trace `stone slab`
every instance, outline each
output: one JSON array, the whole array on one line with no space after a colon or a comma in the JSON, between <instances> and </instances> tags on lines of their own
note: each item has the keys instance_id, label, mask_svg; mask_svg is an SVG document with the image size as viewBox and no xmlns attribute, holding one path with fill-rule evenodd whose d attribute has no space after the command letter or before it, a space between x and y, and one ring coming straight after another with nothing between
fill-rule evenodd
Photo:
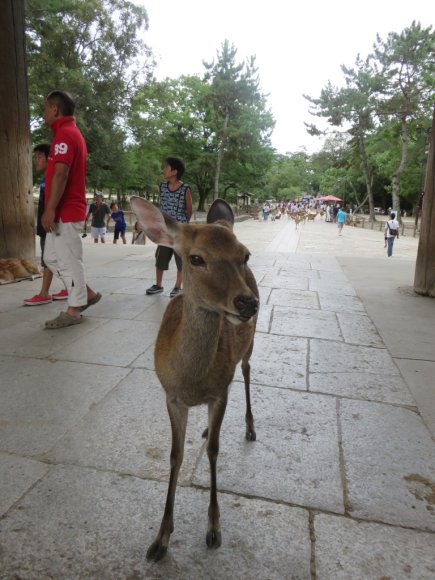
<instances>
[{"instance_id":1,"label":"stone slab","mask_svg":"<svg viewBox=\"0 0 435 580\"><path fill-rule=\"evenodd\" d=\"M324 294L328 294L342 296L356 296L356 293L353 287L350 283L339 278L338 280L332 279L313 279L309 281L309 290L314 291L320 292Z\"/></svg>"},{"instance_id":2,"label":"stone slab","mask_svg":"<svg viewBox=\"0 0 435 580\"><path fill-rule=\"evenodd\" d=\"M10 513L0 524L2 551L1 576L7 578L145 578L156 579L179 578L233 578L235 562L238 577L277 580L287 577L290 569L294 578L310 578L310 543L307 511L300 509L224 494L219 495L222 531L222 546L216 550L207 550L206 543L208 492L178 487L175 511L175 527L166 557L157 564L146 561L146 549L153 540L159 526L167 487L161 483L76 467L57 466L21 501L19 508Z\"/></svg>"},{"instance_id":3,"label":"stone slab","mask_svg":"<svg viewBox=\"0 0 435 580\"><path fill-rule=\"evenodd\" d=\"M148 327L149 323L155 323L159 326L169 302L169 299L161 295L151 296L146 297L149 301L147 308L140 313L135 317L135 320L142 321L147 321L143 326L145 332Z\"/></svg>"},{"instance_id":4,"label":"stone slab","mask_svg":"<svg viewBox=\"0 0 435 580\"><path fill-rule=\"evenodd\" d=\"M353 516L365 519L435 531L435 444L418 414L410 410L381 404L342 400L340 415L342 430L344 459L349 499Z\"/></svg>"},{"instance_id":5,"label":"stone slab","mask_svg":"<svg viewBox=\"0 0 435 580\"><path fill-rule=\"evenodd\" d=\"M28 455L38 455L50 449L93 405L99 401L126 376L129 370L115 367L99 367L98 372L90 365L31 359L16 359L5 357L0 357L2 372L9 380L3 382L1 390L0 423L0 450Z\"/></svg>"},{"instance_id":6,"label":"stone slab","mask_svg":"<svg viewBox=\"0 0 435 580\"><path fill-rule=\"evenodd\" d=\"M150 303L143 294L139 295L132 294L126 295L118 291L110 294L106 294L102 300L94 306L87 312L94 317L108 319L133 319L144 313L145 310L151 307Z\"/></svg>"},{"instance_id":7,"label":"stone slab","mask_svg":"<svg viewBox=\"0 0 435 580\"><path fill-rule=\"evenodd\" d=\"M403 359L394 359L397 365L408 385L416 402L422 417L432 436L435 440L435 390L434 386L435 368L435 361L427 361Z\"/></svg>"},{"instance_id":8,"label":"stone slab","mask_svg":"<svg viewBox=\"0 0 435 580\"><path fill-rule=\"evenodd\" d=\"M268 333L270 330L271 321L273 309L271 305L260 303L260 307L257 320L256 331L259 332Z\"/></svg>"},{"instance_id":9,"label":"stone slab","mask_svg":"<svg viewBox=\"0 0 435 580\"><path fill-rule=\"evenodd\" d=\"M401 376L362 372L335 372L335 369L330 368L327 359L324 364L323 369L319 372L309 374L309 391L333 395L370 401L376 401L400 405L415 406L415 401L411 394L407 385L404 381Z\"/></svg>"},{"instance_id":10,"label":"stone slab","mask_svg":"<svg viewBox=\"0 0 435 580\"><path fill-rule=\"evenodd\" d=\"M277 288L279 289L272 289L268 302L268 304L279 306L288 306L315 309L319 309L319 303L317 293L308 291L292 290Z\"/></svg>"},{"instance_id":11,"label":"stone slab","mask_svg":"<svg viewBox=\"0 0 435 580\"><path fill-rule=\"evenodd\" d=\"M342 275L342 270L340 264L334 256L328 256L322 253L322 255L312 255L310 258L310 265L313 270L319 270L319 276L322 277L322 272L338 272Z\"/></svg>"},{"instance_id":12,"label":"stone slab","mask_svg":"<svg viewBox=\"0 0 435 580\"><path fill-rule=\"evenodd\" d=\"M384 344L375 326L368 316L364 314L339 312L338 311L337 315L340 326L345 342L382 348Z\"/></svg>"},{"instance_id":13,"label":"stone slab","mask_svg":"<svg viewBox=\"0 0 435 580\"><path fill-rule=\"evenodd\" d=\"M355 296L343 295L339 292L335 292L330 294L326 292L322 292L318 292L321 310L328 310L338 312L365 313L364 307L360 299Z\"/></svg>"},{"instance_id":14,"label":"stone slab","mask_svg":"<svg viewBox=\"0 0 435 580\"><path fill-rule=\"evenodd\" d=\"M315 548L315 558L317 578L324 579L339 580L396 579L408 579L421 580L435 577L435 535L412 530L372 523L358 522L345 518L320 514L314 517L314 526L316 539Z\"/></svg>"},{"instance_id":15,"label":"stone slab","mask_svg":"<svg viewBox=\"0 0 435 580\"><path fill-rule=\"evenodd\" d=\"M386 349L375 348L364 346L356 346L334 341L312 339L310 342L310 354L309 367L310 373L317 372L372 373L386 375L393 377L400 376L392 358Z\"/></svg>"},{"instance_id":16,"label":"stone slab","mask_svg":"<svg viewBox=\"0 0 435 580\"><path fill-rule=\"evenodd\" d=\"M0 452L0 516L7 512L10 507L21 498L22 495L49 471L50 467L49 465L30 459Z\"/></svg>"},{"instance_id":17,"label":"stone slab","mask_svg":"<svg viewBox=\"0 0 435 580\"><path fill-rule=\"evenodd\" d=\"M273 313L273 318L270 333L298 337L328 338L332 340L342 340L342 335L337 320L336 314L332 312L327 312L302 308L295 308L278 306L274 306Z\"/></svg>"},{"instance_id":18,"label":"stone slab","mask_svg":"<svg viewBox=\"0 0 435 580\"><path fill-rule=\"evenodd\" d=\"M47 309L46 306L23 308L22 320L17 324L15 320L11 320L12 316L8 313L2 314L2 329L0 335L1 353L5 355L24 357L45 358L51 356L62 347L68 348L84 335L92 332L102 325L103 321L87 316L82 324L73 326L65 329L49 330L44 328L44 321L54 319L63 308L58 306L52 308L49 304Z\"/></svg>"},{"instance_id":19,"label":"stone slab","mask_svg":"<svg viewBox=\"0 0 435 580\"><path fill-rule=\"evenodd\" d=\"M307 390L307 356L308 348L307 339L275 335L256 332L254 342L254 348L251 360L251 382L270 386L303 390ZM240 365L236 368L235 379L243 382L243 377Z\"/></svg>"},{"instance_id":20,"label":"stone slab","mask_svg":"<svg viewBox=\"0 0 435 580\"><path fill-rule=\"evenodd\" d=\"M171 431L164 392L154 372L138 369L133 371L102 401L72 427L50 452L44 457L52 462L73 464L135 475L139 477L168 481L170 467ZM195 407L189 411L189 418L186 439L184 460L180 475L180 483L188 484L204 443L202 434L207 425L207 407Z\"/></svg>"},{"instance_id":21,"label":"stone slab","mask_svg":"<svg viewBox=\"0 0 435 580\"><path fill-rule=\"evenodd\" d=\"M304 291L308 290L308 278L300 274L298 276L294 275L282 275L271 273L271 274L264 276L261 282L261 286L266 286L271 288L275 288L296 290L300 290Z\"/></svg>"},{"instance_id":22,"label":"stone slab","mask_svg":"<svg viewBox=\"0 0 435 580\"><path fill-rule=\"evenodd\" d=\"M235 383L232 388L221 433L218 463L218 489L282 501L301 506L322 509L343 514L343 494L339 463L336 404L333 398L269 388L252 387L251 394L257 440L253 442L244 440L245 427L244 423L245 401L243 385ZM194 483L205 487L209 486L209 458L204 454L193 479Z\"/></svg>"},{"instance_id":23,"label":"stone slab","mask_svg":"<svg viewBox=\"0 0 435 580\"><path fill-rule=\"evenodd\" d=\"M53 358L60 360L65 360L102 365L127 366L142 353L155 341L159 324L153 323L145 325L142 321L117 319L115 320L107 320L92 332L87 333L74 343L55 352Z\"/></svg>"},{"instance_id":24,"label":"stone slab","mask_svg":"<svg viewBox=\"0 0 435 580\"><path fill-rule=\"evenodd\" d=\"M155 346L154 344L148 347L146 351L137 357L129 366L133 368L141 368L153 371L155 371L154 356Z\"/></svg>"}]
</instances>

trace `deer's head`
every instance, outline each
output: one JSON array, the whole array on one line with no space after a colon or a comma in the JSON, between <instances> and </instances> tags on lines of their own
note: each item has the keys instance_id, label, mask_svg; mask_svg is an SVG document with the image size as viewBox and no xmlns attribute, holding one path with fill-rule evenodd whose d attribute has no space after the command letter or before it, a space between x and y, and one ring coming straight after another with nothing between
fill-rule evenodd
<instances>
[{"instance_id":1,"label":"deer's head","mask_svg":"<svg viewBox=\"0 0 435 580\"><path fill-rule=\"evenodd\" d=\"M207 224L190 225L182 224L162 214L160 210L142 198L132 197L130 201L133 210L149 238L157 244L173 248L182 259L183 267L184 299L198 307L225 315L230 322L237 324L250 321L258 311L258 299L247 284L249 251L244 245L240 243L233 232L234 219L231 208L224 200L215 200L210 209L207 219Z\"/></svg>"}]
</instances>

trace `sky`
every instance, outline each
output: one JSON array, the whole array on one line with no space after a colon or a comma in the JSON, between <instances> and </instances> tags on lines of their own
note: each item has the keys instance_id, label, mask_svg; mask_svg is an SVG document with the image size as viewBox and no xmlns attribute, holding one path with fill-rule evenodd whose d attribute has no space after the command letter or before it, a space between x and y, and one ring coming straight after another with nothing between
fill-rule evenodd
<instances>
[{"instance_id":1,"label":"sky","mask_svg":"<svg viewBox=\"0 0 435 580\"><path fill-rule=\"evenodd\" d=\"M430 0L366 0L359 2L348 0L261 0L140 0L132 0L146 8L149 19L149 28L143 39L152 49L157 61L155 75L158 80L189 74L204 74L203 60L211 63L226 38L237 48L237 61L241 62L255 54L262 93L267 94L267 102L277 123L271 138L273 147L280 153L293 153L304 149L311 154L321 149L324 140L307 134L304 123L323 122L310 114L308 101L303 98L304 94L316 98L328 81L340 87L344 79L339 65L353 66L358 53L364 58L371 52L377 33L385 40L390 32L400 32L415 20L427 27L435 25L435 11Z\"/></svg>"}]
</instances>

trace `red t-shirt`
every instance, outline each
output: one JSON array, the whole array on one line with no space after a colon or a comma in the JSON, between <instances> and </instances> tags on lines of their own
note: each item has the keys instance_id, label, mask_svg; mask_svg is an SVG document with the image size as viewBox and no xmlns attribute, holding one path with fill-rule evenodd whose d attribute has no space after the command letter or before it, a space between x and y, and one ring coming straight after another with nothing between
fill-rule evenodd
<instances>
[{"instance_id":1,"label":"red t-shirt","mask_svg":"<svg viewBox=\"0 0 435 580\"><path fill-rule=\"evenodd\" d=\"M50 196L52 178L54 174L55 164L60 162L69 166L69 173L64 193L55 211L55 221L70 222L84 221L86 218L87 206L85 190L87 149L85 141L72 116L64 116L54 121L51 126L54 133L54 138L51 144L46 171L45 207Z\"/></svg>"}]
</instances>

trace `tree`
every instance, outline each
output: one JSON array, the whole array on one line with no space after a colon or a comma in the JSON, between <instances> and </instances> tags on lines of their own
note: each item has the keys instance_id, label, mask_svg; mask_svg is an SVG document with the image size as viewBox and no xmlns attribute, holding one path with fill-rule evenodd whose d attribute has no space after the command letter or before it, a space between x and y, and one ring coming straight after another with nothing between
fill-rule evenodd
<instances>
[{"instance_id":1,"label":"tree","mask_svg":"<svg viewBox=\"0 0 435 580\"><path fill-rule=\"evenodd\" d=\"M164 158L169 155L178 155L185 160L187 169L185 178L192 186L192 192L195 198L197 191L199 198L198 209L203 211L205 202L213 186L213 173L214 151L212 143L208 109L205 97L210 87L197 76L183 76L177 79L169 79L159 82L155 82L141 88L135 96L129 118L130 133L134 150L142 170L142 179L146 186L147 191L157 191L157 185L161 178L161 169Z\"/></svg>"},{"instance_id":2,"label":"tree","mask_svg":"<svg viewBox=\"0 0 435 580\"><path fill-rule=\"evenodd\" d=\"M43 0L28 0L27 15L27 37L31 115L34 140L47 139L48 133L41 120L42 103L46 95L54 88L62 88L69 91L76 97L78 123L85 137L89 150L88 169L88 185L95 188L101 188L111 183L124 164L125 122L131 99L137 87L150 79L153 63L150 50L139 37L148 28L148 17L144 9L127 0Z\"/></svg>"},{"instance_id":3,"label":"tree","mask_svg":"<svg viewBox=\"0 0 435 580\"><path fill-rule=\"evenodd\" d=\"M255 57L251 57L246 63L236 63L237 49L226 40L217 54L217 61L210 63L203 62L206 69L204 80L211 86L207 99L211 113L211 124L213 141L216 152L213 193L215 198L219 196L219 184L222 172L232 162L236 161L236 166L242 170L255 155L259 161L262 153L266 154L264 160L266 167L270 162L270 137L274 124L272 115L266 108L266 101L259 89L259 81L255 64ZM229 182L235 181L231 176ZM234 173L230 168L229 173Z\"/></svg>"},{"instance_id":4,"label":"tree","mask_svg":"<svg viewBox=\"0 0 435 580\"><path fill-rule=\"evenodd\" d=\"M33 258L35 253L34 210L31 174L31 148L29 128L24 29L24 0L9 0L3 3L0 12L0 65L2 73L2 81L0 85L0 106L1 110L0 141L0 258L10 257Z\"/></svg>"},{"instance_id":5,"label":"tree","mask_svg":"<svg viewBox=\"0 0 435 580\"><path fill-rule=\"evenodd\" d=\"M380 117L393 118L400 124L401 153L400 160L392 175L392 205L395 210L400 211L400 185L401 179L409 160L409 125L413 119L420 121L431 114L433 103L433 89L435 78L434 60L435 54L435 36L431 27L425 29L418 23L414 22L400 34L390 33L384 42L378 35L371 58L374 73L384 81L378 90L378 113Z\"/></svg>"},{"instance_id":6,"label":"tree","mask_svg":"<svg viewBox=\"0 0 435 580\"><path fill-rule=\"evenodd\" d=\"M414 281L414 288L417 293L428 296L435 297L435 107L434 109L430 144L427 165L421 226Z\"/></svg>"},{"instance_id":7,"label":"tree","mask_svg":"<svg viewBox=\"0 0 435 580\"><path fill-rule=\"evenodd\" d=\"M261 198L273 198L279 200L288 200L300 196L304 193L311 191L313 171L310 158L306 152L297 152L287 155L279 155L274 157L272 165L266 176L264 188L266 193Z\"/></svg>"},{"instance_id":8,"label":"tree","mask_svg":"<svg viewBox=\"0 0 435 580\"><path fill-rule=\"evenodd\" d=\"M379 78L371 71L367 61L363 61L358 54L355 64L355 68L348 68L343 65L341 66L345 79L346 87L342 88L333 87L330 82L321 92L320 98L316 99L306 96L304 97L313 105L312 114L327 118L330 125L337 127L347 126L347 132L349 136L349 143L353 146L360 161L361 169L365 182L371 220L375 220L373 194L372 188L374 175L374 165L367 153L366 142L368 135L374 130L374 120L375 102L374 95L379 83ZM313 125L307 125L308 133L315 135L321 132Z\"/></svg>"}]
</instances>

